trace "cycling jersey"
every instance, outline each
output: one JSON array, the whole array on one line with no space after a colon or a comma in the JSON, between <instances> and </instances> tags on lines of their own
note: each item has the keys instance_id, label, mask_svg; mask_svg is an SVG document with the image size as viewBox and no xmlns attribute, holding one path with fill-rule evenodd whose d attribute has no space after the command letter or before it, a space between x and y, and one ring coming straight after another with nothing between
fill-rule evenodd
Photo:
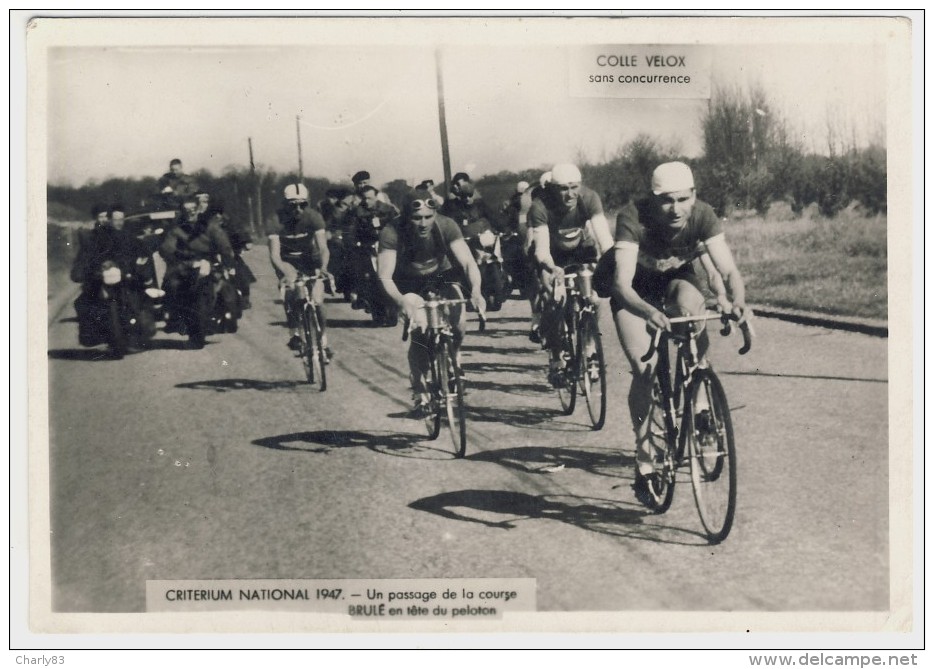
<instances>
[{"instance_id":1,"label":"cycling jersey","mask_svg":"<svg viewBox=\"0 0 934 669\"><path fill-rule=\"evenodd\" d=\"M711 206L699 200L695 202L692 212L685 225L680 228L672 228L664 218L657 204L651 198L632 203L628 203L618 215L615 239L617 243L633 243L639 246L637 265L632 286L642 298L654 303L659 303L668 283L675 279L687 280L702 292L704 288L694 269L693 261L704 252L704 242L723 233L722 226Z\"/></svg>"},{"instance_id":2,"label":"cycling jersey","mask_svg":"<svg viewBox=\"0 0 934 669\"><path fill-rule=\"evenodd\" d=\"M552 251L569 251L576 248L580 245L595 246L595 240L586 228L587 222L596 215L603 213L602 203L596 192L582 185L575 206L568 210L559 199L546 191L543 198L532 200L528 215L529 226L533 228L548 226Z\"/></svg>"},{"instance_id":3,"label":"cycling jersey","mask_svg":"<svg viewBox=\"0 0 934 669\"><path fill-rule=\"evenodd\" d=\"M308 274L313 273L320 265L320 251L317 246L315 236L317 231L326 229L324 220L318 212L312 209L307 208L295 213L284 209L278 211L267 232L268 237L278 236L280 241L280 256L283 261L289 263L298 270Z\"/></svg>"},{"instance_id":4,"label":"cycling jersey","mask_svg":"<svg viewBox=\"0 0 934 669\"><path fill-rule=\"evenodd\" d=\"M400 287L401 292L422 292L423 285L436 281L447 281L455 269L450 258L450 247L451 243L464 238L455 222L443 215L436 214L434 226L430 235L424 238L418 236L413 226L403 223L400 231L398 221L386 227L381 231L379 241L381 250L396 250L397 256L394 279Z\"/></svg>"}]
</instances>

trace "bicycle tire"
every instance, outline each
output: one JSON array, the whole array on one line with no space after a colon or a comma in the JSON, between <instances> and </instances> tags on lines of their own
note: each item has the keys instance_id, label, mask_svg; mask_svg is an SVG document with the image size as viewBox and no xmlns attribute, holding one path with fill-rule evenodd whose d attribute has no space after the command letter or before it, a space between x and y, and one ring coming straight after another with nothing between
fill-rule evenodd
<instances>
[{"instance_id":1,"label":"bicycle tire","mask_svg":"<svg viewBox=\"0 0 934 669\"><path fill-rule=\"evenodd\" d=\"M559 335L561 342L560 352L565 361L563 369L557 373L558 384L556 388L562 408L563 415L569 416L574 413L576 407L577 385L577 364L575 360L574 324L567 321L572 319L562 318L559 325Z\"/></svg>"},{"instance_id":2,"label":"bicycle tire","mask_svg":"<svg viewBox=\"0 0 934 669\"><path fill-rule=\"evenodd\" d=\"M423 421L429 440L436 440L440 434L441 426L441 416L443 409L442 405L441 380L438 368L438 357L435 355L431 355L430 368L429 373L430 377L427 381L427 390L429 397L429 403L427 407L423 407Z\"/></svg>"},{"instance_id":3,"label":"bicycle tire","mask_svg":"<svg viewBox=\"0 0 934 669\"><path fill-rule=\"evenodd\" d=\"M454 355L449 343L442 341L437 356L441 390L444 401L455 457L460 458L465 457L467 438L463 380L461 375L457 369Z\"/></svg>"},{"instance_id":4,"label":"bicycle tire","mask_svg":"<svg viewBox=\"0 0 934 669\"><path fill-rule=\"evenodd\" d=\"M692 482L697 510L709 542L715 544L722 542L730 534L736 510L737 478L735 444L731 418L726 396L721 383L710 368L696 370L689 393L689 401L685 403L684 428L687 432ZM704 393L704 398L709 408L697 411L699 394Z\"/></svg>"},{"instance_id":5,"label":"bicycle tire","mask_svg":"<svg viewBox=\"0 0 934 669\"><path fill-rule=\"evenodd\" d=\"M591 313L585 313L580 319L578 327L579 333L575 359L577 363L577 374L580 390L584 397L592 424L592 429L596 431L602 429L605 423L607 402L606 393L606 370L601 338L595 315ZM585 355L588 349L588 344L592 344L592 351L589 355ZM597 375L594 380L594 371Z\"/></svg>"},{"instance_id":6,"label":"bicycle tire","mask_svg":"<svg viewBox=\"0 0 934 669\"><path fill-rule=\"evenodd\" d=\"M673 455L672 435L668 428L661 393L657 381L653 386L651 405L646 419L649 423L649 431L647 436L655 450L663 454L661 466L656 465L655 475L648 481L649 491L649 508L658 513L664 513L669 509L673 500L676 483L676 465Z\"/></svg>"},{"instance_id":7,"label":"bicycle tire","mask_svg":"<svg viewBox=\"0 0 934 669\"><path fill-rule=\"evenodd\" d=\"M323 360L323 349L321 345L318 330L312 310L314 306L307 302L303 308L302 319L302 335L301 354L306 373L306 377L309 383L318 387L319 391L327 390L325 368Z\"/></svg>"}]
</instances>

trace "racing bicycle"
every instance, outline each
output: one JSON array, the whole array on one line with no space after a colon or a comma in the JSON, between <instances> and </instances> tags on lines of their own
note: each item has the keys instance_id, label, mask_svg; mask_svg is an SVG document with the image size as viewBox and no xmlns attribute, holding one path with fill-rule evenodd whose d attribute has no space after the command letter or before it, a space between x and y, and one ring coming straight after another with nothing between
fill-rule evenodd
<instances>
[{"instance_id":1,"label":"racing bicycle","mask_svg":"<svg viewBox=\"0 0 934 669\"><path fill-rule=\"evenodd\" d=\"M722 322L721 335L730 335L732 315L716 312L708 312L702 315L671 317L672 331L655 330L649 350L642 359L645 363L657 356L649 416L649 438L656 454L656 470L647 479L649 506L658 513L666 512L672 501L679 468L689 465L696 506L708 540L712 544L720 543L729 535L735 515L737 487L736 449L729 407L722 384L707 361L699 357L697 339L703 331L706 321L718 319ZM750 322L740 324L744 342L738 353L745 354L751 349L753 334ZM672 348L675 352L674 367L670 366Z\"/></svg>"},{"instance_id":2,"label":"racing bicycle","mask_svg":"<svg viewBox=\"0 0 934 669\"><path fill-rule=\"evenodd\" d=\"M606 369L597 312L596 296L592 288L593 264L571 265L565 269L563 285L555 285L555 299L559 302L564 298L563 314L560 318L559 331L563 364L557 371L556 388L565 415L571 415L575 410L578 391L584 396L593 430L600 430L605 422L607 406L606 389Z\"/></svg>"},{"instance_id":3,"label":"racing bicycle","mask_svg":"<svg viewBox=\"0 0 934 669\"><path fill-rule=\"evenodd\" d=\"M423 408L422 417L429 439L434 440L440 435L442 416L446 416L456 458L461 458L465 456L467 440L464 374L457 360L452 326L450 320L450 307L468 303L465 298L447 299L429 292L424 304L427 326L424 334L429 360L429 370L425 385L429 400ZM404 342L408 337L411 323L406 322L402 337ZM480 315L480 330L485 329L485 319Z\"/></svg>"},{"instance_id":4,"label":"racing bicycle","mask_svg":"<svg viewBox=\"0 0 934 669\"><path fill-rule=\"evenodd\" d=\"M298 353L302 360L308 382L316 386L321 393L327 389L326 367L328 358L323 339L324 329L320 311L314 301L315 284L319 281L329 281L330 277L319 272L309 275L300 272L293 285L296 292L292 300L284 299L287 311L298 308L299 312L295 315L300 325L299 333L300 345Z\"/></svg>"}]
</instances>

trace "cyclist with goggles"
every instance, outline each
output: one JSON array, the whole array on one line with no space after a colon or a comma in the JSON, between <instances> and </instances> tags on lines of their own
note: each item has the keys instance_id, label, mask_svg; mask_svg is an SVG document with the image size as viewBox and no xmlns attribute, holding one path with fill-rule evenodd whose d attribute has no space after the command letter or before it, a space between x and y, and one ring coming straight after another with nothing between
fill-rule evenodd
<instances>
[{"instance_id":1,"label":"cyclist with goggles","mask_svg":"<svg viewBox=\"0 0 934 669\"><path fill-rule=\"evenodd\" d=\"M466 274L471 304L482 314L486 310L480 287L480 272L457 224L437 211L437 202L423 190L410 192L403 201L401 215L381 231L379 240L378 275L387 294L404 312L413 329L408 354L410 377L417 412L427 400L425 378L429 364L423 331L427 326L423 298L431 291L444 298L459 299L464 297L465 287L463 280ZM454 328L455 347L459 348L466 330L466 311L457 306L450 309L450 320Z\"/></svg>"},{"instance_id":2,"label":"cyclist with goggles","mask_svg":"<svg viewBox=\"0 0 934 669\"><path fill-rule=\"evenodd\" d=\"M299 297L294 285L299 273L310 276L320 271L326 275L329 258L326 227L324 220L318 212L309 206L308 189L302 184L290 184L284 190L284 202L267 230L270 259L284 293L283 301L296 307L285 309L291 336L287 346L294 351L300 348L299 324L297 316L301 311L299 305L293 304ZM333 355L327 344L326 321L323 307L324 295L324 282L316 281L312 296L317 307L319 320L324 331L322 338L328 360Z\"/></svg>"},{"instance_id":3,"label":"cyclist with goggles","mask_svg":"<svg viewBox=\"0 0 934 669\"><path fill-rule=\"evenodd\" d=\"M560 354L559 326L563 307L554 300L553 285L563 283L564 267L573 264L596 262L602 253L614 246L599 196L581 183L582 177L579 169L574 164L558 164L551 170L551 181L545 185L541 198L532 201L528 213L528 221L533 234L534 257L539 269L544 301L541 318L541 332L550 354L548 379L553 386L566 377L558 372L565 363Z\"/></svg>"}]
</instances>

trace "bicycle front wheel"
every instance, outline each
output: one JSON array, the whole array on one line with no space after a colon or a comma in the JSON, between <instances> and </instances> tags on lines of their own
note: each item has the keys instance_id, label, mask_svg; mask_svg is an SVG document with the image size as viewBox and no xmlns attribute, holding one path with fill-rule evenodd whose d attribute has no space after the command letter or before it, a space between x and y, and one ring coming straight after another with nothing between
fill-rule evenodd
<instances>
[{"instance_id":1,"label":"bicycle front wheel","mask_svg":"<svg viewBox=\"0 0 934 669\"><path fill-rule=\"evenodd\" d=\"M325 391L327 386L323 354L323 350L315 316L313 312L314 306L308 302L303 309L302 320L301 354L308 382L318 387L319 391Z\"/></svg>"},{"instance_id":2,"label":"bicycle front wheel","mask_svg":"<svg viewBox=\"0 0 934 669\"><path fill-rule=\"evenodd\" d=\"M427 406L422 407L422 417L429 440L437 439L440 433L444 396L442 389L441 375L439 371L439 360L438 356L432 356L429 371L430 376L427 382L427 390L429 398L429 402Z\"/></svg>"},{"instance_id":3,"label":"bicycle front wheel","mask_svg":"<svg viewBox=\"0 0 934 669\"><path fill-rule=\"evenodd\" d=\"M464 457L466 450L467 435L466 428L466 409L464 399L464 389L462 376L456 366L456 362L452 348L448 342L442 342L438 352L438 365L441 381L441 392L444 400L455 456L459 458Z\"/></svg>"},{"instance_id":4,"label":"bicycle front wheel","mask_svg":"<svg viewBox=\"0 0 934 669\"><path fill-rule=\"evenodd\" d=\"M581 318L575 359L577 364L578 381L581 392L585 398L593 429L600 430L605 423L607 402L606 395L606 371L601 339L596 320L595 315L590 313L585 313Z\"/></svg>"},{"instance_id":5,"label":"bicycle front wheel","mask_svg":"<svg viewBox=\"0 0 934 669\"><path fill-rule=\"evenodd\" d=\"M577 364L575 356L574 327L563 317L559 327L559 335L561 343L560 355L564 365L554 372L553 382L557 391L564 415L572 415L576 407L577 385Z\"/></svg>"},{"instance_id":6,"label":"bicycle front wheel","mask_svg":"<svg viewBox=\"0 0 934 669\"><path fill-rule=\"evenodd\" d=\"M715 544L722 542L730 532L735 514L737 481L735 445L730 413L725 393L719 380L711 369L699 369L695 373L685 406L684 420L694 494L699 516L710 543Z\"/></svg>"}]
</instances>

